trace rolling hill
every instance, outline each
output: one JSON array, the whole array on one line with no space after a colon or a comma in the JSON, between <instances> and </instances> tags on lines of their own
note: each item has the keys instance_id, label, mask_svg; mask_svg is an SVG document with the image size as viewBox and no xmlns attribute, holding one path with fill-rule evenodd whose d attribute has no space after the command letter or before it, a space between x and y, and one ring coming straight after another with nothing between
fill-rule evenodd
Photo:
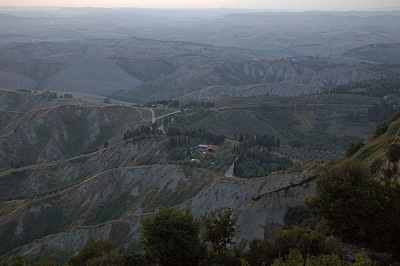
<instances>
[{"instance_id":1,"label":"rolling hill","mask_svg":"<svg viewBox=\"0 0 400 266\"><path fill-rule=\"evenodd\" d=\"M219 208L231 207L237 216L241 230L236 241L245 247L253 237L267 238L282 226L284 213L288 207L297 205L314 193L318 163L309 163L301 172L278 172L261 178L241 179L227 179L211 165L230 152L231 142L224 144L221 153L200 158L205 162L197 165L171 159L170 137L160 134L149 133L124 140L123 136L129 130L148 125L151 120L151 113L147 108L96 103L87 103L74 99L60 99L46 100L26 92L1 91L1 102L6 103L17 103L2 109L1 131L1 154L0 188L2 192L0 199L0 255L20 254L32 258L42 256L58 259L68 257L82 247L89 237L111 240L116 246L124 250L135 248L140 235L140 220L161 206L189 206L197 217ZM293 138L294 130L310 138L310 142L305 141L303 150L300 154L314 153L311 141L316 139L317 129L323 125L321 118L336 109L325 125L326 134L333 134L320 141L339 149L333 136L346 139L346 134L361 137L367 136L374 125L363 120L350 126L346 124L346 118L352 111L368 107L375 99L371 97L362 98L366 106L350 104L355 98L348 96L328 94L288 98L266 97L233 99L220 103L212 109L204 110L205 114L196 113L200 110L188 110L174 115L175 119L168 126L189 124L215 132L231 132L225 127L233 117L257 119L250 123L261 125L248 133L271 132L282 137L282 148L276 153L293 152L297 150L286 143ZM292 128L281 121L283 113ZM310 105L303 105L307 97ZM220 123L212 122L217 117ZM21 163L19 158L28 158ZM221 165L222 170L230 165ZM328 153L322 157L329 157Z\"/></svg>"}]
</instances>

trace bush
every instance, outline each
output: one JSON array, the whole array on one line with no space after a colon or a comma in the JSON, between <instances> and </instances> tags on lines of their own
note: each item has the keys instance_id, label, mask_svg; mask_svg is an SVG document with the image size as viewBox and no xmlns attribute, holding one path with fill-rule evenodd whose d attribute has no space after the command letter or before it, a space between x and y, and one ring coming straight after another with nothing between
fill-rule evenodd
<instances>
[{"instance_id":1,"label":"bush","mask_svg":"<svg viewBox=\"0 0 400 266\"><path fill-rule=\"evenodd\" d=\"M191 212L187 209L183 211L171 208L163 208L153 215L142 220L142 233L140 241L143 245L145 251L148 256L155 261L158 261L160 265L170 266L196 265L199 263L201 256L201 247L199 237L200 224L194 219L194 217Z\"/></svg>"},{"instance_id":2,"label":"bush","mask_svg":"<svg viewBox=\"0 0 400 266\"><path fill-rule=\"evenodd\" d=\"M312 215L308 209L305 205L297 205L299 206L288 207L288 208L285 213L284 218L284 227L286 228L290 228L296 226L315 228L316 225L318 221L318 218Z\"/></svg>"},{"instance_id":3,"label":"bush","mask_svg":"<svg viewBox=\"0 0 400 266\"><path fill-rule=\"evenodd\" d=\"M353 155L365 145L362 140L357 140L359 141L350 142L347 149L345 155L347 159Z\"/></svg>"},{"instance_id":4,"label":"bush","mask_svg":"<svg viewBox=\"0 0 400 266\"><path fill-rule=\"evenodd\" d=\"M400 254L398 242L400 235L400 191L399 185L388 182L382 183L371 178L367 167L362 162L355 160L349 160L323 173L317 181L317 191L316 196L307 200L307 206L315 213L321 217L329 229L337 236L341 237L344 241L369 245L370 247L385 251L392 251L394 255Z\"/></svg>"}]
</instances>

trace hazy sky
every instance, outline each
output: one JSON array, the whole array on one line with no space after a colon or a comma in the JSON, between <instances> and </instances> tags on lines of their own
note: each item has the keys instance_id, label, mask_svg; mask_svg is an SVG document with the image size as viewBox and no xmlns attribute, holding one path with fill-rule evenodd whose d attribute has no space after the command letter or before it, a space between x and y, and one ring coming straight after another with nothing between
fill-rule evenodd
<instances>
[{"instance_id":1,"label":"hazy sky","mask_svg":"<svg viewBox=\"0 0 400 266\"><path fill-rule=\"evenodd\" d=\"M214 8L218 7L237 8L252 8L294 10L352 10L383 9L392 8L400 10L400 0L0 0L0 6L75 6L80 7L84 6L101 7L151 7L174 8Z\"/></svg>"}]
</instances>

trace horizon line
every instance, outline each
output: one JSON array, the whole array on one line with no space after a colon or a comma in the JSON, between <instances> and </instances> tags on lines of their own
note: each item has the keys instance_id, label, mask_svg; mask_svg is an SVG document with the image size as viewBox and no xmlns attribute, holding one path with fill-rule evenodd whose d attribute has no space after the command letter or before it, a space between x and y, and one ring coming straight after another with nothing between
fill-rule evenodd
<instances>
[{"instance_id":1,"label":"horizon line","mask_svg":"<svg viewBox=\"0 0 400 266\"><path fill-rule=\"evenodd\" d=\"M135 9L158 10L242 10L264 12L262 11L275 12L334 12L393 12L400 11L400 7L382 7L378 8L356 9L292 9L280 9L258 8L234 7L172 7L136 6L72 6L24 6L0 5L0 8L5 8L28 9L64 9L68 8L85 9L90 9L88 8L97 9Z\"/></svg>"}]
</instances>

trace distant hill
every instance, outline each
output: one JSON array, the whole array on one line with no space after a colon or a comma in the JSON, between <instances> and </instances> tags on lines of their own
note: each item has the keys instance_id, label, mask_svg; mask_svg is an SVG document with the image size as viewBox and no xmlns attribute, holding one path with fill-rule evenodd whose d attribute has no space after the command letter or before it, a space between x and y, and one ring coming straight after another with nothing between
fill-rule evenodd
<instances>
[{"instance_id":1,"label":"distant hill","mask_svg":"<svg viewBox=\"0 0 400 266\"><path fill-rule=\"evenodd\" d=\"M343 56L356 58L365 60L391 64L400 64L400 43L387 43L383 44L373 44L352 49L343 54L345 55Z\"/></svg>"},{"instance_id":2,"label":"distant hill","mask_svg":"<svg viewBox=\"0 0 400 266\"><path fill-rule=\"evenodd\" d=\"M140 85L142 82L123 71L115 62L115 60L99 59L82 59L72 63L72 64L48 84L44 89L52 91L79 92L97 95L109 95L119 90L125 90Z\"/></svg>"},{"instance_id":3,"label":"distant hill","mask_svg":"<svg viewBox=\"0 0 400 266\"><path fill-rule=\"evenodd\" d=\"M195 100L219 100L234 97L247 97L269 95L292 96L319 93L339 85L357 81L380 79L386 76L398 76L391 69L384 66L365 64L352 60L345 60L325 58L292 58L280 60L264 60L260 59L248 60L221 60L205 61L204 63L188 67L184 64L191 58L182 58L181 62L175 63L176 71L156 79L145 82L141 85L128 90L119 92L111 97L143 103L150 100L167 99L180 99L184 101Z\"/></svg>"},{"instance_id":4,"label":"distant hill","mask_svg":"<svg viewBox=\"0 0 400 266\"><path fill-rule=\"evenodd\" d=\"M391 66L366 63L354 58L341 58L304 56L278 59L268 59L262 51L230 47L220 47L189 42L152 40L131 37L124 39L99 39L57 42L21 43L0 47L0 68L0 80L4 89L49 90L53 91L78 92L109 96L119 100L140 103L162 99L179 99L185 102L192 100L219 100L231 97L248 97L270 95L293 96L307 94L319 93L336 86L353 82L399 76L398 71Z\"/></svg>"}]
</instances>

